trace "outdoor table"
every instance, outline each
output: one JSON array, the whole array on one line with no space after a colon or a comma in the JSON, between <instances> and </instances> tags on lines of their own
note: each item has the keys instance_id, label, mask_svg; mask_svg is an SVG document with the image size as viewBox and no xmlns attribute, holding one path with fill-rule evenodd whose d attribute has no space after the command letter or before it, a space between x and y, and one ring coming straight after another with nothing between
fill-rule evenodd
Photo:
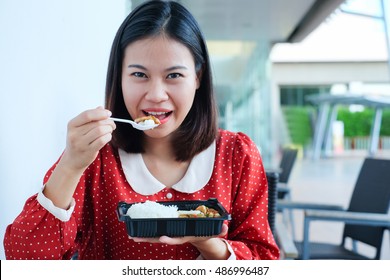
<instances>
[{"instance_id":1,"label":"outdoor table","mask_svg":"<svg viewBox=\"0 0 390 280\"><path fill-rule=\"evenodd\" d=\"M306 99L312 103L319 106L318 114L314 129L312 152L312 158L317 159L321 157L321 152L323 148L327 151L330 149L330 142L332 131L332 123L337 119L337 105L348 105L357 104L372 107L374 108L375 112L372 122L368 152L370 156L374 155L378 149L381 123L382 119L382 112L384 107L390 107L390 97L373 95L368 95L352 93L346 93L344 94L322 94L314 96L310 96Z\"/></svg>"}]
</instances>

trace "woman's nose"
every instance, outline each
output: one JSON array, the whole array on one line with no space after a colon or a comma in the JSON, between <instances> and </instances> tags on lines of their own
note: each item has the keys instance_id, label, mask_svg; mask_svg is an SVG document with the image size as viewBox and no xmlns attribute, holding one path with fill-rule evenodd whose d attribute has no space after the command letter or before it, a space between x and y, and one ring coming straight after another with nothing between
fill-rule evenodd
<instances>
[{"instance_id":1,"label":"woman's nose","mask_svg":"<svg viewBox=\"0 0 390 280\"><path fill-rule=\"evenodd\" d=\"M147 92L145 98L149 101L156 102L160 102L168 100L169 97L168 96L166 89L163 82L161 81L151 81Z\"/></svg>"}]
</instances>

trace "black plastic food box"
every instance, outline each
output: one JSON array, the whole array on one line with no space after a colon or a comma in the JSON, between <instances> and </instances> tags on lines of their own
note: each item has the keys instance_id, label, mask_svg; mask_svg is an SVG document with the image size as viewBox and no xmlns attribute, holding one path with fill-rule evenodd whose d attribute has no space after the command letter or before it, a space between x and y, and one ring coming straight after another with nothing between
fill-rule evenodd
<instances>
[{"instance_id":1,"label":"black plastic food box","mask_svg":"<svg viewBox=\"0 0 390 280\"><path fill-rule=\"evenodd\" d=\"M218 201L217 199L213 198L207 200L175 201L156 201L164 206L176 205L179 210L195 210L198 206L203 205L207 207L212 208L218 211L221 217L204 218L199 217L193 218L139 218L133 219L126 214L129 207L136 203L118 202L117 212L119 221L125 222L128 235L135 237L156 237L164 235L172 237L193 236L207 236L218 235L221 231L222 225L225 220L230 220L231 216Z\"/></svg>"}]
</instances>

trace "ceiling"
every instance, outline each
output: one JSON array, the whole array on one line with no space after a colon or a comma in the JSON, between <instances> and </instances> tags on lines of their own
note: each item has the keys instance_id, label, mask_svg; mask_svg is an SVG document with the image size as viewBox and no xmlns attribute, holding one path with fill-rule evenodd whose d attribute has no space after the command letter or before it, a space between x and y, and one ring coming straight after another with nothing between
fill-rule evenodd
<instances>
[{"instance_id":1,"label":"ceiling","mask_svg":"<svg viewBox=\"0 0 390 280\"><path fill-rule=\"evenodd\" d=\"M260 43L270 46L279 42L299 42L324 21L344 0L217 0L176 0L189 9L197 20L207 40L213 66L219 103L224 103L230 98L231 90L240 78L252 56L252 52L256 49L256 45ZM132 0L132 7L136 6L146 0Z\"/></svg>"}]
</instances>

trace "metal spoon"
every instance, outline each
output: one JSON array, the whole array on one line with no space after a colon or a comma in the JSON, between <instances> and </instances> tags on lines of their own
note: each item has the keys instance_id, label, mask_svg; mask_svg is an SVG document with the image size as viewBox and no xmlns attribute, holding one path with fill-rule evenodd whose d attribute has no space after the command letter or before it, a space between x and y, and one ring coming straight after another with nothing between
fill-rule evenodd
<instances>
[{"instance_id":1,"label":"metal spoon","mask_svg":"<svg viewBox=\"0 0 390 280\"><path fill-rule=\"evenodd\" d=\"M137 123L133 121L124 119L110 117L110 119L117 122L121 122L130 124L135 128L139 130L149 130L154 128L158 126L160 124L145 124Z\"/></svg>"}]
</instances>

